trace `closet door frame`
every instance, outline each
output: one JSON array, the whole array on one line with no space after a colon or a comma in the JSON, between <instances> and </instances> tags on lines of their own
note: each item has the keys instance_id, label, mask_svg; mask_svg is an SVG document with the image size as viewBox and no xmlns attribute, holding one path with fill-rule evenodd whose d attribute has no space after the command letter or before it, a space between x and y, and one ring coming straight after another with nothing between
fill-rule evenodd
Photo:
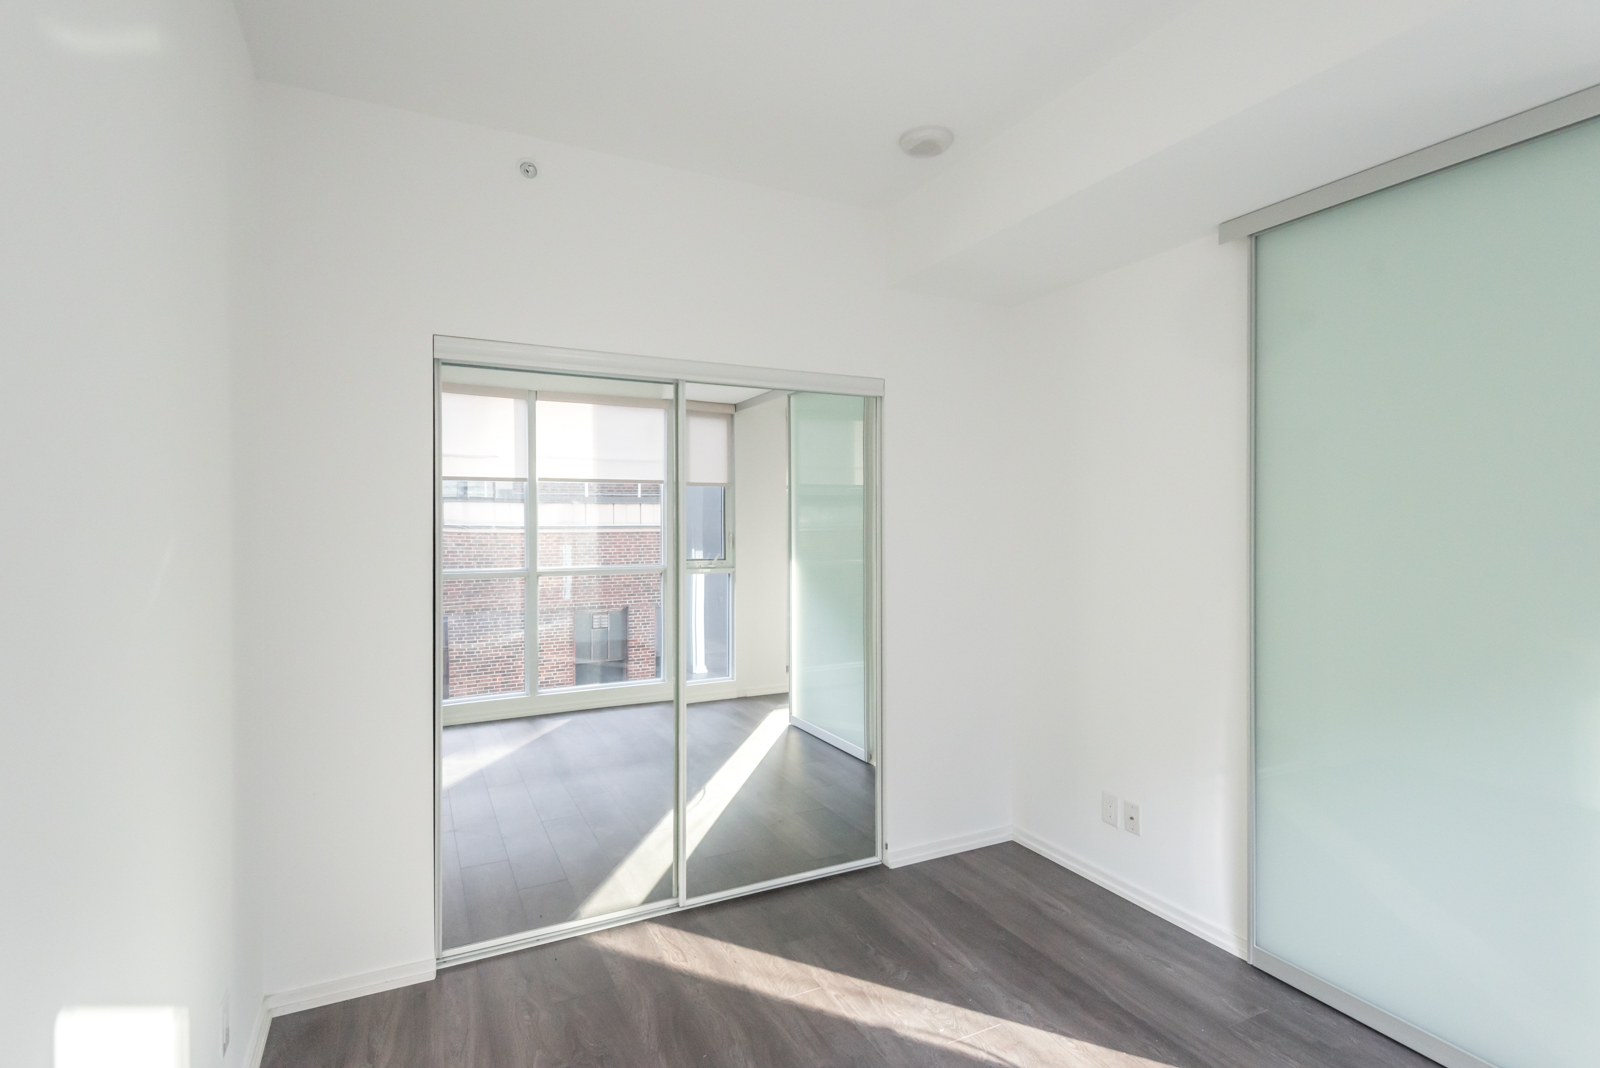
<instances>
[{"instance_id":1,"label":"closet door frame","mask_svg":"<svg viewBox=\"0 0 1600 1068\"><path fill-rule=\"evenodd\" d=\"M883 379L672 359L435 335L433 339L434 455L434 661L433 716L434 948L438 967L469 962L692 907L882 864L885 850L883 819L885 782L882 700L882 408ZM443 878L442 849L444 678L442 546L443 524L440 394L445 364L653 382L674 387L676 426L668 483L673 495L672 519L677 528L668 575L671 597L662 617L674 620L675 798L674 867L677 897L592 919L582 919L445 950L443 946ZM686 471L680 446L687 428L686 386L692 383L864 397L866 478L865 613L866 740L875 775L875 831L873 856L691 899L686 893L687 729L686 643L682 642L688 569L681 559L685 525Z\"/></svg>"}]
</instances>

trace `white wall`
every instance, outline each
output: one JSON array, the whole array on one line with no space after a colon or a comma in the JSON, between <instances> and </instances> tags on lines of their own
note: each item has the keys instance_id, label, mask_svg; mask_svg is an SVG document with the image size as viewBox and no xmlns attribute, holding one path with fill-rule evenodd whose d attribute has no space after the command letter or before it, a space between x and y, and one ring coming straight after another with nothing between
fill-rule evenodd
<instances>
[{"instance_id":1,"label":"white wall","mask_svg":"<svg viewBox=\"0 0 1600 1068\"><path fill-rule=\"evenodd\" d=\"M1015 588L1014 618L1040 621L1016 671L1024 681L1015 721L1015 821L1020 839L1227 947L1241 950L1246 933L1248 729L1247 254L1243 244L1221 246L1207 237L1020 306L1011 325L1017 361L1039 375L1014 453L1034 459L1013 494L1012 507L1031 518L1013 556L1033 563ZM1099 821L1102 790L1140 804L1143 828L1138 837Z\"/></svg>"},{"instance_id":2,"label":"white wall","mask_svg":"<svg viewBox=\"0 0 1600 1068\"><path fill-rule=\"evenodd\" d=\"M983 516L949 514L948 480L983 477L999 461L998 394L970 372L992 356L997 309L886 291L881 220L865 211L270 84L259 91L261 213L247 354L239 366L241 685L263 917L265 986L275 994L428 961L433 954L431 670L431 335L437 333L886 377L885 425L888 841L895 849L986 832L1010 824L1008 703L997 699L993 673L953 670L939 643L995 604L983 583L950 581L973 570L971 549L989 529ZM515 168L522 155L538 159L541 175L529 182ZM337 495L315 496L321 483L338 485ZM959 425L997 430L956 435Z\"/></svg>"},{"instance_id":3,"label":"white wall","mask_svg":"<svg viewBox=\"0 0 1600 1068\"><path fill-rule=\"evenodd\" d=\"M92 16L39 0L14 6L0 40L0 137L9 149L0 208L0 348L10 357L0 425L12 492L28 502L3 529L9 715L0 752L0 850L28 876L0 881L7 948L0 1045L17 1064L48 1064L51 1017L63 1003L182 1003L195 1015L195 1064L217 1063L224 989L231 991L233 1055L242 1058L261 989L281 996L387 970L415 975L432 960L431 511L430 335L440 333L885 377L886 761L890 855L899 859L1016 830L1028 843L1226 946L1245 936L1248 581L1245 251L1196 241L1007 311L887 290L882 218L860 210L279 86L252 87L231 9L199 0L131 0ZM1016 658L957 662L950 647L1000 612L1033 640ZM241 250L238 160L250 123L258 197ZM1143 806L1140 838L1098 822L1101 789ZM953 486L996 485L994 507L950 510ZM985 563L984 548L1029 565L1009 574ZM531 183L514 166L529 153L542 167Z\"/></svg>"},{"instance_id":4,"label":"white wall","mask_svg":"<svg viewBox=\"0 0 1600 1068\"><path fill-rule=\"evenodd\" d=\"M0 531L0 600L6 608L0 663L6 698L0 749L0 939L7 961L0 974L0 1060L34 1068L50 1065L53 1015L68 1004L182 1004L191 1010L195 1066L219 1064L224 989L232 985L232 1061L242 1057L259 995L248 951L235 954L229 475L230 261L251 77L231 5L193 0L87 6L40 2L8 4L0 37L0 140L5 146L0 202L0 347L7 371L0 395L0 448L9 502Z\"/></svg>"}]
</instances>

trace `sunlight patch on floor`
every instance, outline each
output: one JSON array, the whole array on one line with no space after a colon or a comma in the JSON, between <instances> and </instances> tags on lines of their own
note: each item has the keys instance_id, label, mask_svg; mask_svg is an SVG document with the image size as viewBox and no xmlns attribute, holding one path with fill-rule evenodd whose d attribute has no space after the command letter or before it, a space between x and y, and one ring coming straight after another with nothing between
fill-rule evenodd
<instances>
[{"instance_id":1,"label":"sunlight patch on floor","mask_svg":"<svg viewBox=\"0 0 1600 1068\"><path fill-rule=\"evenodd\" d=\"M885 1031L934 1048L1002 1064L1072 1068L1174 1068L1170 1065L1018 1022L673 927L644 921L589 936L602 949L718 984L737 987L776 1001L791 1001L805 1010L847 1020L866 1029Z\"/></svg>"},{"instance_id":2,"label":"sunlight patch on floor","mask_svg":"<svg viewBox=\"0 0 1600 1068\"><path fill-rule=\"evenodd\" d=\"M477 741L473 748L461 752L445 754L442 761L442 774L443 788L447 790L505 758L538 738L546 736L571 720L565 719L525 724L515 739L491 742L484 740Z\"/></svg>"},{"instance_id":3,"label":"sunlight patch on floor","mask_svg":"<svg viewBox=\"0 0 1600 1068\"><path fill-rule=\"evenodd\" d=\"M749 779L764 758L783 736L789 726L789 709L781 706L769 713L753 732L712 776L700 792L688 800L687 854L691 856Z\"/></svg>"},{"instance_id":4,"label":"sunlight patch on floor","mask_svg":"<svg viewBox=\"0 0 1600 1068\"><path fill-rule=\"evenodd\" d=\"M770 712L688 804L687 853L690 857L788 728L788 709L785 705ZM670 812L659 821L632 852L582 904L577 912L580 917L597 916L643 904L652 890L673 866L674 815Z\"/></svg>"}]
</instances>

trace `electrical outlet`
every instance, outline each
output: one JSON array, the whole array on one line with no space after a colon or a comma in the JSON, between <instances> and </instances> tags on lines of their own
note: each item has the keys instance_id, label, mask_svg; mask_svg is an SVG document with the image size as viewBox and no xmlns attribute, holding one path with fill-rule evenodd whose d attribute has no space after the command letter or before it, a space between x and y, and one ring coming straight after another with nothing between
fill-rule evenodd
<instances>
[{"instance_id":1,"label":"electrical outlet","mask_svg":"<svg viewBox=\"0 0 1600 1068\"><path fill-rule=\"evenodd\" d=\"M1103 791L1101 801L1101 820L1112 827L1118 826L1118 800L1116 796Z\"/></svg>"},{"instance_id":2,"label":"electrical outlet","mask_svg":"<svg viewBox=\"0 0 1600 1068\"><path fill-rule=\"evenodd\" d=\"M1130 802L1124 802L1123 809L1123 828L1134 835L1140 835L1140 810L1137 804Z\"/></svg>"}]
</instances>

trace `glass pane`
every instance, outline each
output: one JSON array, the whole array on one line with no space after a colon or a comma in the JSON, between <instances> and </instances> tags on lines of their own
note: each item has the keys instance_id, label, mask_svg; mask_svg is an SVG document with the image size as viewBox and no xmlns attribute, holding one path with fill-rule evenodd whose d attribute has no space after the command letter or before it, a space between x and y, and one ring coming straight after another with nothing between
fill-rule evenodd
<instances>
[{"instance_id":1,"label":"glass pane","mask_svg":"<svg viewBox=\"0 0 1600 1068\"><path fill-rule=\"evenodd\" d=\"M538 478L583 481L603 480L664 482L665 478L667 408L539 400L536 409Z\"/></svg>"},{"instance_id":2,"label":"glass pane","mask_svg":"<svg viewBox=\"0 0 1600 1068\"><path fill-rule=\"evenodd\" d=\"M732 575L725 573L693 573L688 576L687 591L688 632L686 636L688 660L688 680L695 681L730 678L732 674L732 628L733 624Z\"/></svg>"},{"instance_id":3,"label":"glass pane","mask_svg":"<svg viewBox=\"0 0 1600 1068\"><path fill-rule=\"evenodd\" d=\"M731 418L725 414L690 411L688 415L688 449L687 482L705 484L726 484L729 480L730 466L729 459Z\"/></svg>"},{"instance_id":4,"label":"glass pane","mask_svg":"<svg viewBox=\"0 0 1600 1068\"><path fill-rule=\"evenodd\" d=\"M1262 949L1502 1068L1576 1068L1600 1064L1600 478L1600 256L1600 124L1588 122L1268 231L1257 241L1256 752L1256 937Z\"/></svg>"},{"instance_id":5,"label":"glass pane","mask_svg":"<svg viewBox=\"0 0 1600 1068\"><path fill-rule=\"evenodd\" d=\"M514 479L527 477L527 402L525 398L449 392L448 384L441 396L441 431L442 477L446 479Z\"/></svg>"},{"instance_id":6,"label":"glass pane","mask_svg":"<svg viewBox=\"0 0 1600 1068\"><path fill-rule=\"evenodd\" d=\"M696 703L688 707L689 751L688 755L687 882L690 896L718 892L873 856L876 769L791 722L784 695Z\"/></svg>"},{"instance_id":7,"label":"glass pane","mask_svg":"<svg viewBox=\"0 0 1600 1068\"><path fill-rule=\"evenodd\" d=\"M722 560L725 556L725 488L721 486L687 486L685 499L687 554L688 560Z\"/></svg>"},{"instance_id":8,"label":"glass pane","mask_svg":"<svg viewBox=\"0 0 1600 1068\"><path fill-rule=\"evenodd\" d=\"M675 898L676 716L662 679L663 505L673 386L466 367L445 367L446 388L461 395L445 401L444 566L448 569L538 565L574 568L641 565L657 569L647 574L552 576L531 589L524 578L445 578L443 612L448 627L446 695L454 698L521 694L526 680L577 711L480 722L473 719L505 714L507 702L452 701L445 712L440 849L444 946L451 948ZM516 404L517 389L536 392L535 498L529 498L527 461L529 408ZM525 666L525 594L535 596L539 670ZM538 507L535 560L526 560L525 525Z\"/></svg>"},{"instance_id":9,"label":"glass pane","mask_svg":"<svg viewBox=\"0 0 1600 1068\"><path fill-rule=\"evenodd\" d=\"M863 578L864 405L853 398L797 398L796 421L804 431L794 442L805 478L792 477L789 421L784 404L759 405L733 414L736 492L730 518L739 549L737 580L724 587L725 575L689 573L685 655L692 679L716 670L724 598L733 601L738 663L729 665L741 693L761 695L693 703L687 709L687 892L693 896L719 892L874 856L875 768L864 757ZM789 632L807 636L795 666L796 694L787 693ZM803 528L791 565L791 507L802 508ZM729 691L713 683L689 690L691 696Z\"/></svg>"},{"instance_id":10,"label":"glass pane","mask_svg":"<svg viewBox=\"0 0 1600 1068\"><path fill-rule=\"evenodd\" d=\"M864 400L858 397L797 393L791 397L791 453L794 519L792 624L794 637L793 694L795 716L860 750L865 748Z\"/></svg>"},{"instance_id":11,"label":"glass pane","mask_svg":"<svg viewBox=\"0 0 1600 1068\"><path fill-rule=\"evenodd\" d=\"M662 581L660 573L542 576L539 581L539 690L651 680L662 679Z\"/></svg>"},{"instance_id":12,"label":"glass pane","mask_svg":"<svg viewBox=\"0 0 1600 1068\"><path fill-rule=\"evenodd\" d=\"M519 568L525 566L526 554L525 531L526 481L446 480L442 484L443 506L443 536L442 559L444 569Z\"/></svg>"},{"instance_id":13,"label":"glass pane","mask_svg":"<svg viewBox=\"0 0 1600 1068\"><path fill-rule=\"evenodd\" d=\"M525 690L525 578L518 577L444 580L443 585L444 669L444 699L520 693Z\"/></svg>"},{"instance_id":14,"label":"glass pane","mask_svg":"<svg viewBox=\"0 0 1600 1068\"><path fill-rule=\"evenodd\" d=\"M674 898L675 716L670 702L446 726L443 732L441 859L444 947L450 948Z\"/></svg>"},{"instance_id":15,"label":"glass pane","mask_svg":"<svg viewBox=\"0 0 1600 1068\"><path fill-rule=\"evenodd\" d=\"M540 481L538 489L539 561L540 568L561 568L657 564L662 562L662 487L660 483Z\"/></svg>"}]
</instances>

